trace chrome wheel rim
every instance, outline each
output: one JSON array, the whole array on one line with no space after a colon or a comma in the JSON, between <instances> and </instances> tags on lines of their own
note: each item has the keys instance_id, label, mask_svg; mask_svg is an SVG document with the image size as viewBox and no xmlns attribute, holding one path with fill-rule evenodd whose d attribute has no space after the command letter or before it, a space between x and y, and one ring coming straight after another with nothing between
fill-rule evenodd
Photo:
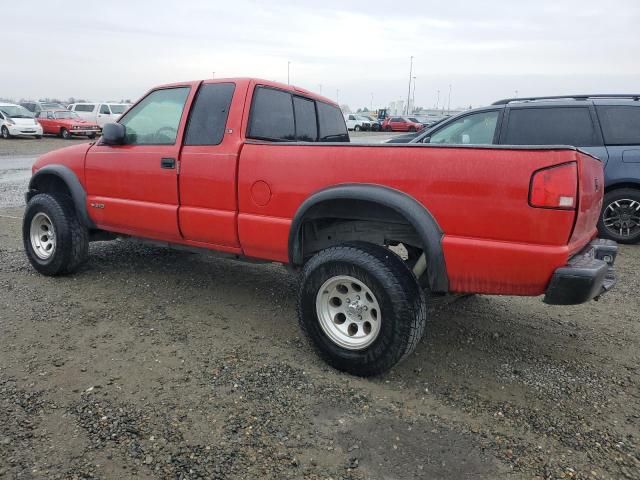
<instances>
[{"instance_id":1,"label":"chrome wheel rim","mask_svg":"<svg viewBox=\"0 0 640 480\"><path fill-rule=\"evenodd\" d=\"M45 213L39 212L32 218L30 229L30 239L32 248L36 256L42 260L47 260L54 254L56 247L56 236L54 228L50 218Z\"/></svg>"},{"instance_id":2,"label":"chrome wheel rim","mask_svg":"<svg viewBox=\"0 0 640 480\"><path fill-rule=\"evenodd\" d=\"M379 335L382 320L380 306L371 289L363 282L351 276L336 276L326 280L319 290L316 299L316 311L322 329L332 342L343 348L351 350L361 350L371 345Z\"/></svg>"},{"instance_id":3,"label":"chrome wheel rim","mask_svg":"<svg viewBox=\"0 0 640 480\"><path fill-rule=\"evenodd\" d=\"M640 202L630 199L620 199L609 204L605 209L603 215L603 222L606 229L611 233L620 237L630 237L634 236L640 232Z\"/></svg>"}]
</instances>

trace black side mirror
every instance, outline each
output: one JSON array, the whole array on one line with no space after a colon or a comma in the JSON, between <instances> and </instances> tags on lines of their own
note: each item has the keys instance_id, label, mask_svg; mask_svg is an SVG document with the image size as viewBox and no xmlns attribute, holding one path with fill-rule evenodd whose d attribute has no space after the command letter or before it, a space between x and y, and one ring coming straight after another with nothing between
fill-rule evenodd
<instances>
[{"instance_id":1,"label":"black side mirror","mask_svg":"<svg viewBox=\"0 0 640 480\"><path fill-rule=\"evenodd\" d=\"M431 139L431 137L429 136L427 136L422 139L422 143L430 143Z\"/></svg>"},{"instance_id":2,"label":"black side mirror","mask_svg":"<svg viewBox=\"0 0 640 480\"><path fill-rule=\"evenodd\" d=\"M120 145L124 144L125 140L126 132L126 127L118 123L108 123L104 125L102 132L102 138L101 143L107 145Z\"/></svg>"}]
</instances>

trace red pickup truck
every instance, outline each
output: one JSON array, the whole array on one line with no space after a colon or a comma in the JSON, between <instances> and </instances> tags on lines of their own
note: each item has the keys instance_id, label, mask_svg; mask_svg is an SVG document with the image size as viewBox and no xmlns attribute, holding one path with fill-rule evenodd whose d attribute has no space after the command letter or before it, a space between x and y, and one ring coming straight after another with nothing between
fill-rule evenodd
<instances>
[{"instance_id":1,"label":"red pickup truck","mask_svg":"<svg viewBox=\"0 0 640 480\"><path fill-rule=\"evenodd\" d=\"M421 339L426 323L425 296L458 293L544 296L549 304L576 304L598 297L615 283L613 264L618 250L614 242L594 238L603 196L603 166L599 160L572 147L439 146L424 144L351 145L341 111L334 102L299 88L261 80L241 78L198 81L161 86L148 92L115 124L106 124L99 142L73 146L45 154L33 166L23 224L24 247L34 269L48 276L70 273L87 259L89 241L126 236L183 248L214 251L234 257L281 262L302 273L297 307L299 322L321 356L338 369L365 376L383 372L407 356Z\"/></svg>"}]
</instances>

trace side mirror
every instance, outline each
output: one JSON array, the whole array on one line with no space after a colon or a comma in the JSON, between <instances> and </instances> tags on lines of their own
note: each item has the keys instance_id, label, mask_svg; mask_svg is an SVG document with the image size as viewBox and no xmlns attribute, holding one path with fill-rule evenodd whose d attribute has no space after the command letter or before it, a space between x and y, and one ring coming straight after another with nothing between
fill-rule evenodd
<instances>
[{"instance_id":1,"label":"side mirror","mask_svg":"<svg viewBox=\"0 0 640 480\"><path fill-rule=\"evenodd\" d=\"M118 123L108 123L104 125L102 132L102 138L101 143L107 145L120 145L124 144L125 140L126 132L126 127Z\"/></svg>"},{"instance_id":2,"label":"side mirror","mask_svg":"<svg viewBox=\"0 0 640 480\"><path fill-rule=\"evenodd\" d=\"M429 136L427 136L422 139L422 143L430 143L431 139L431 137Z\"/></svg>"}]
</instances>

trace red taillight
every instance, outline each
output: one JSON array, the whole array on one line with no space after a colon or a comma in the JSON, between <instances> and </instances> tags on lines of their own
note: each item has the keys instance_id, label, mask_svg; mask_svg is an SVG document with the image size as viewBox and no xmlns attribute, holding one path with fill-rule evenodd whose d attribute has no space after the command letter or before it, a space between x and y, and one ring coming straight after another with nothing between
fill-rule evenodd
<instances>
[{"instance_id":1,"label":"red taillight","mask_svg":"<svg viewBox=\"0 0 640 480\"><path fill-rule=\"evenodd\" d=\"M540 170L534 173L532 177L529 196L529 202L531 206L543 208L566 209L575 209L577 202L577 164L572 162Z\"/></svg>"}]
</instances>

